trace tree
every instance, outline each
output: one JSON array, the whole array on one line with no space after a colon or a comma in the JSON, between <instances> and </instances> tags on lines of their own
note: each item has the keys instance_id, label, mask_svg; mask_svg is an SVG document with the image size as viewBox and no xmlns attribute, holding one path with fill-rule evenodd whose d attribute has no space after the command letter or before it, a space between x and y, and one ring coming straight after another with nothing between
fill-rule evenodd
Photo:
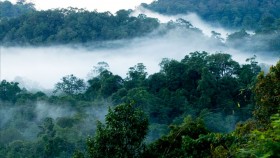
<instances>
[{"instance_id":1,"label":"tree","mask_svg":"<svg viewBox=\"0 0 280 158\"><path fill-rule=\"evenodd\" d=\"M101 83L100 92L101 96L106 97L108 97L119 90L123 85L123 80L120 76L116 75L113 75L110 71L106 70L102 71L99 76L100 82Z\"/></svg>"},{"instance_id":2,"label":"tree","mask_svg":"<svg viewBox=\"0 0 280 158\"><path fill-rule=\"evenodd\" d=\"M206 59L208 63L207 64L211 73L215 75L216 79L218 79L226 76L231 77L231 76L236 74L237 72L238 67L239 69L239 64L235 61L232 59L230 54L216 53L218 54L213 54L207 57Z\"/></svg>"},{"instance_id":3,"label":"tree","mask_svg":"<svg viewBox=\"0 0 280 158\"><path fill-rule=\"evenodd\" d=\"M76 77L72 74L67 76L66 76L61 79L62 81L63 82L59 82L55 85L55 89L54 93L60 92L64 93L68 95L76 95L83 92L85 90L86 86L83 80Z\"/></svg>"},{"instance_id":4,"label":"tree","mask_svg":"<svg viewBox=\"0 0 280 158\"><path fill-rule=\"evenodd\" d=\"M258 76L256 85L254 90L256 97L256 106L254 112L254 116L261 126L262 127L267 127L270 122L270 118L273 114L277 114L279 110L280 104L280 60L276 65L271 67L269 73L265 75L263 71Z\"/></svg>"},{"instance_id":5,"label":"tree","mask_svg":"<svg viewBox=\"0 0 280 158\"><path fill-rule=\"evenodd\" d=\"M48 117L44 119L42 125L39 126L40 130L41 130L38 135L39 136L41 137L45 144L44 151L44 157L53 157L57 155L57 152L55 147L54 146L54 140L56 133L55 129L54 131L54 126L53 119Z\"/></svg>"},{"instance_id":6,"label":"tree","mask_svg":"<svg viewBox=\"0 0 280 158\"><path fill-rule=\"evenodd\" d=\"M88 138L87 142L89 155L94 158L107 158L112 157L119 158L123 158L140 157L143 150L144 145L143 141L147 133L148 129L148 121L147 117L144 112L138 109L134 108L134 106L130 104L122 104L117 106L113 110L109 108L109 112L106 116L105 125L99 122L97 128L96 135L92 138Z\"/></svg>"},{"instance_id":7,"label":"tree","mask_svg":"<svg viewBox=\"0 0 280 158\"><path fill-rule=\"evenodd\" d=\"M107 62L101 61L102 62L98 62L96 67L95 65L93 68L93 73L98 75L102 73L102 72L107 70L108 72L109 68L109 64Z\"/></svg>"},{"instance_id":8,"label":"tree","mask_svg":"<svg viewBox=\"0 0 280 158\"><path fill-rule=\"evenodd\" d=\"M170 132L148 146L148 148L145 154L150 157L191 157L196 156L194 155L188 155L186 156L186 151L189 152L194 149L189 149L187 150L183 149L183 143L184 139L189 138L194 139L198 139L201 135L205 135L209 133L209 131L205 128L204 123L201 118L192 119L192 118L193 117L189 116L185 118L182 124L178 125L171 125L170 128L171 128Z\"/></svg>"},{"instance_id":9,"label":"tree","mask_svg":"<svg viewBox=\"0 0 280 158\"><path fill-rule=\"evenodd\" d=\"M144 82L147 76L146 67L143 63L139 63L133 67L131 67L129 68L129 72L127 74L126 88L129 89L133 88L138 87L144 86L145 84Z\"/></svg>"},{"instance_id":10,"label":"tree","mask_svg":"<svg viewBox=\"0 0 280 158\"><path fill-rule=\"evenodd\" d=\"M247 33L246 30L243 29L237 32L231 33L233 34L228 35L227 40L227 42L236 42L245 40L249 38L250 36L251 35Z\"/></svg>"},{"instance_id":11,"label":"tree","mask_svg":"<svg viewBox=\"0 0 280 158\"><path fill-rule=\"evenodd\" d=\"M44 158L54 158L60 156L61 153L65 152L69 154L69 153L73 152L73 145L66 140L59 137L56 132L54 121L52 118L48 117L43 120L42 125L39 125L40 131L38 135L39 138L41 138L41 140L44 146L43 150L43 154L42 152Z\"/></svg>"},{"instance_id":12,"label":"tree","mask_svg":"<svg viewBox=\"0 0 280 158\"><path fill-rule=\"evenodd\" d=\"M201 80L199 80L197 89L200 93L201 91L201 95L199 99L199 105L200 109L207 108L212 108L212 103L213 96L215 96L216 91L217 87L217 83L215 81L215 76L211 74L211 72L206 68L205 67L202 71L202 76Z\"/></svg>"},{"instance_id":13,"label":"tree","mask_svg":"<svg viewBox=\"0 0 280 158\"><path fill-rule=\"evenodd\" d=\"M20 83L14 82L8 82L5 80L3 80L0 84L0 100L4 101L15 102L17 98L17 97L20 93L22 91L19 87L18 84Z\"/></svg>"}]
</instances>

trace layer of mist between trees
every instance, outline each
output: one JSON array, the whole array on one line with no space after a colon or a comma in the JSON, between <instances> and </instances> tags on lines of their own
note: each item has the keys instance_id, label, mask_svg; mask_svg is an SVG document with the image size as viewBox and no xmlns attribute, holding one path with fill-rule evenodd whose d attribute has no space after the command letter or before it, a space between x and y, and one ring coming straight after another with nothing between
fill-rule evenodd
<instances>
[{"instance_id":1,"label":"layer of mist between trees","mask_svg":"<svg viewBox=\"0 0 280 158\"><path fill-rule=\"evenodd\" d=\"M173 60L165 58L160 64L162 68L158 72L148 75L146 71L146 67L141 63L129 68L127 76L123 78L110 72L108 65L104 62L100 62L95 68L96 76L91 76L87 87L86 84L80 84L83 80L71 75L64 77L56 84L55 93L49 96L41 92L30 92L25 89L20 89L17 83L2 81L0 86L1 108L1 130L1 140L3 144L8 144L3 146L3 152L7 151L13 152L9 149L15 147L15 142L30 143L26 148L36 150L42 146L48 146L49 139L58 143L65 143L68 148L60 148L56 153L62 157L72 155L75 149L85 150L85 141L88 135L93 135L95 132L97 120L103 120L109 106L113 107L118 104L123 102L134 105L144 111L148 117L150 124L149 133L146 138L146 142L152 142L169 131L168 124L180 124L187 115L203 118L206 128L213 132L218 132L227 133L234 130L236 123L250 118L254 105L252 98L252 93L250 87L254 82L256 76L260 70L254 57L248 59L245 65L241 65L233 60L229 54L209 54L205 52L192 52L180 61ZM39 147L31 147L30 144L35 145ZM49 150L43 150L48 154ZM54 149L49 149L54 153Z\"/></svg>"},{"instance_id":2,"label":"layer of mist between trees","mask_svg":"<svg viewBox=\"0 0 280 158\"><path fill-rule=\"evenodd\" d=\"M187 14L181 14L171 15L161 14L148 9L143 7L144 6L138 6L131 14L131 16L136 16L136 17L141 14L143 14L149 17L157 18L160 22L161 23L167 23L171 21L175 21L174 22L179 19L183 19L187 21L196 28L200 29L204 35L210 37L213 35L212 32L215 32L220 34L220 37L223 43L226 39L228 35L233 33L237 31L238 30L224 28L220 26L214 26L201 19L195 12L191 12Z\"/></svg>"},{"instance_id":3,"label":"layer of mist between trees","mask_svg":"<svg viewBox=\"0 0 280 158\"><path fill-rule=\"evenodd\" d=\"M268 52L266 39L270 39L269 35L257 36L253 41L245 31L245 30L231 34L233 32L222 28L215 28L203 21L194 13L187 15L179 15L173 16L161 15L148 10L142 7L140 7L133 12L129 11L119 11L119 15L125 14L125 18L130 14L137 17L140 14L145 18L141 13L147 14L148 16L157 18L166 23L161 23L159 27L143 37L136 37L128 40L124 39L107 41L101 41L63 45L50 46L40 47L25 46L1 47L2 59L2 78L19 82L24 87L28 89L49 89L53 88L55 82L64 76L72 73L82 78L86 79L88 75L92 71L92 67L101 61L107 62L110 66L110 71L124 77L129 67L139 62L144 63L149 74L153 73L159 70L158 64L163 58L178 59L183 58L186 53L194 51L223 52L231 54L235 60L243 64L245 59L257 55L258 62L263 63L265 69L276 62L279 58L277 53Z\"/></svg>"},{"instance_id":4,"label":"layer of mist between trees","mask_svg":"<svg viewBox=\"0 0 280 158\"><path fill-rule=\"evenodd\" d=\"M272 35L251 36L244 30L228 35L226 41L222 39L223 35L215 30L202 30L209 27L194 14L172 17L164 16L173 20L166 23L161 23L153 30L132 38L115 40L109 36L105 41L89 42L62 45L58 43L52 46L34 46L28 44L1 47L2 59L1 64L2 72L1 77L9 81L3 80L0 85L0 156L15 157L23 156L28 157L32 152L35 156L52 157L71 157L76 150L95 153L98 148L98 139L104 137L110 140L112 135L119 132L130 133L125 129L112 133L110 124L118 126L114 119L126 119L126 116L118 115L114 110L120 107L129 111L126 106L134 106L142 110L149 120L149 130L147 136L144 130L142 136L148 146L147 153L151 155L163 152L163 156L175 154L181 154L169 149L175 145L183 146L180 150L196 155L200 145L204 145L212 141L223 145L208 150L204 153L199 153L200 156L204 154L212 155L219 154L221 149L227 156L231 152L224 140L235 143L233 135L239 132L244 132L245 136L237 139L246 140L248 131L259 123L249 122L236 126L237 122L242 122L252 117L253 110L257 121L264 121L268 127L270 119L263 116L256 106L260 106L265 98L256 105L253 91L256 83L256 78L262 67L267 70L270 65L274 65L279 58L277 53L267 51L265 39L270 39ZM194 135L181 136L181 129ZM136 155L144 151L142 147L137 150ZM143 14L137 18L148 19ZM128 18L128 12L120 11ZM269 108L265 116L271 116ZM87 139L95 133L96 137ZM110 106L109 115L105 117ZM102 14L111 17L110 13ZM143 118L143 124L148 123ZM81 10L81 14L88 12ZM167 143L166 151L163 147ZM98 120L106 124L98 123ZM229 133L236 129L235 133ZM265 64L260 65L257 61ZM272 80L277 82L277 78Z\"/></svg>"},{"instance_id":5,"label":"layer of mist between trees","mask_svg":"<svg viewBox=\"0 0 280 158\"><path fill-rule=\"evenodd\" d=\"M98 44L93 43L87 47L77 45L73 45L45 47L1 47L2 59L2 78L19 82L23 86L28 89L52 89L54 85L61 77L69 74L73 74L82 78L86 79L98 62L103 61L107 62L110 67L110 71L125 78L128 68L139 62L143 63L147 68L147 72L151 74L158 71L159 69L158 63L164 58L177 59L183 58L187 52L197 51L218 52L225 52L231 54L234 59L241 63L245 63L245 59L253 56L254 54L249 51L239 50L241 45L235 45L237 48L227 46L217 39L213 37L208 37L202 34L199 30L194 27L190 28L189 24L182 21L182 27L172 26L171 22L169 27L175 27L167 31L165 29L161 30L159 29L156 34L162 34L160 35L152 34L146 37L138 38L131 40L123 40L103 42ZM274 64L278 59L273 56L265 56L265 54L257 54L257 60L261 63L268 65Z\"/></svg>"}]
</instances>

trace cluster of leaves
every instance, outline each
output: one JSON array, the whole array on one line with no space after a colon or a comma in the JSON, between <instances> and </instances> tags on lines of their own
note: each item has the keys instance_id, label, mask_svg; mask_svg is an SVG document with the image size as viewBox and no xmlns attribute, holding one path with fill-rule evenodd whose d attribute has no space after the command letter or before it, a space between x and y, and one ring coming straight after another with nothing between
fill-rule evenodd
<instances>
[{"instance_id":1,"label":"cluster of leaves","mask_svg":"<svg viewBox=\"0 0 280 158\"><path fill-rule=\"evenodd\" d=\"M90 12L82 9L68 8L70 9L61 9L42 11L33 11L14 18L5 18L0 21L0 40L5 44L10 45L17 44L26 45L30 44L35 45L61 44L76 43L83 43L96 41L111 40L130 38L144 35L154 30L159 24L157 20L152 18L148 18L144 15L140 15L137 17L130 17L131 10L120 10L114 15L109 12L99 13L95 11Z\"/></svg>"}]
</instances>

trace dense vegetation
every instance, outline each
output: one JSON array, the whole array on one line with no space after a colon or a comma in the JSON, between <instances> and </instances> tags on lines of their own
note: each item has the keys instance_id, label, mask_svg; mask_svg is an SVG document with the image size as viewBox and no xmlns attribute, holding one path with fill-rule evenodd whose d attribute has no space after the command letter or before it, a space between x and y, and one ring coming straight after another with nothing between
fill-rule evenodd
<instances>
[{"instance_id":1,"label":"dense vegetation","mask_svg":"<svg viewBox=\"0 0 280 158\"><path fill-rule=\"evenodd\" d=\"M71 8L67 9L40 11L36 11L28 12L19 16L15 13L9 16L14 17L10 19L8 15L0 20L0 39L3 45L42 45L75 43L76 44L89 42L109 40L126 39L145 35L155 29L159 26L158 19L148 18L144 15L140 15L137 17L130 17L131 10L120 10L114 15L109 12L99 13L95 11L92 12L81 9ZM3 6L3 11L7 12L4 4L9 2L3 2L0 6Z\"/></svg>"},{"instance_id":2,"label":"dense vegetation","mask_svg":"<svg viewBox=\"0 0 280 158\"><path fill-rule=\"evenodd\" d=\"M52 93L42 92L32 92L20 87L19 83L2 80L0 84L0 157L7 158L21 157L30 158L57 158L114 157L120 158L127 157L157 157L161 158L178 157L280 157L280 115L279 111L280 99L280 61L266 74L262 73L255 56L246 60L246 64L240 64L232 59L231 55L222 53L211 54L203 52L190 52L180 61L164 58L160 64L161 71L148 75L144 64L139 63L129 69L125 78L115 74L109 71L109 65L105 62L99 62L93 71L96 75L85 81L71 74L62 78L55 86ZM20 1L14 5L7 1L0 1L0 35L1 45L28 45L37 46L57 44L90 44L102 41L125 39L143 36L157 30L156 35L161 35L171 30L176 31L183 29L191 37L193 33L199 38L204 38L202 32L187 21L183 19L162 24L156 19L140 15L136 17L130 17L131 10L120 10L114 15L109 12L101 13L72 8L58 10L36 11L31 3ZM220 42L220 33L214 32L210 40L217 39L219 44L251 51L267 51L278 56L280 48L279 2L274 0L234 1L176 0L172 1L158 0L149 5L143 3L144 7L166 14L173 14L195 12L208 21L241 30L228 36L225 43ZM256 32L253 36L248 34L245 29L252 29Z\"/></svg>"},{"instance_id":3,"label":"dense vegetation","mask_svg":"<svg viewBox=\"0 0 280 158\"><path fill-rule=\"evenodd\" d=\"M26 3L24 0L20 0L15 4L10 3L12 2L6 1L0 1L0 18L1 20L5 18L12 18L17 17L24 14L35 11L34 4L30 3Z\"/></svg>"},{"instance_id":4,"label":"dense vegetation","mask_svg":"<svg viewBox=\"0 0 280 158\"><path fill-rule=\"evenodd\" d=\"M151 33L157 33L153 35L159 35L175 28L169 27L171 22L167 24L160 24L158 20L142 15L135 17L130 16L132 10L120 10L114 14L107 12L99 13L95 11L90 12L86 10L74 8L39 11L35 10L32 3L26 3L25 1L19 2L14 5L7 1L0 2L0 37L1 45L5 45L9 46L18 45L24 46L29 45L43 46L61 44L83 44L89 46L96 45L101 42L111 40L129 39L137 37L142 37ZM232 27L238 31L229 35L226 40L226 45L232 47L251 52L268 52L272 55L279 55L280 45L280 38L279 29L280 31L279 19L280 11L279 2L275 1L265 1L257 0L253 2L245 1L235 2L237 1L222 1L218 3L215 1L200 1L182 0L170 1L158 0L149 5L143 4L143 6L158 12L166 14L172 14L194 12L198 14L208 22L216 23L226 27ZM217 37L217 39L221 39L218 32L213 32L213 36ZM249 29L255 32L251 35L243 29ZM184 22L192 26L189 22L179 18L180 23Z\"/></svg>"},{"instance_id":5,"label":"dense vegetation","mask_svg":"<svg viewBox=\"0 0 280 158\"><path fill-rule=\"evenodd\" d=\"M260 69L254 57L247 60L247 64L242 65L231 59L231 55L219 53L211 55L205 52L192 52L180 61L165 59L160 63L161 67L161 72L148 75L144 65L140 63L130 68L125 79L107 70L108 66L105 62L101 62L95 67L98 74L87 82L72 75L63 77L61 81L56 84L54 94L48 96L42 92L32 93L20 88L17 83L2 81L0 85L1 110L0 149L0 157L72 157L134 157L189 157L234 156L247 154L252 155L279 154L273 146L279 146L278 130L278 120L280 63L273 67L267 75L262 74L256 79ZM243 122L235 129L236 123ZM109 106L109 113L105 112ZM258 144L255 149L253 144ZM170 133L168 128L170 124ZM273 119L269 119L271 115Z\"/></svg>"},{"instance_id":6,"label":"dense vegetation","mask_svg":"<svg viewBox=\"0 0 280 158\"><path fill-rule=\"evenodd\" d=\"M158 0L153 2L149 5L145 4L141 4L146 8L165 14L185 14L191 12L195 12L204 19L213 23L220 24L227 27L236 28L240 28L253 29L257 28L263 24L274 19L280 19L280 13L279 9L280 7L280 2L276 0L252 0L248 1L236 0L179 0L172 1L166 0Z\"/></svg>"},{"instance_id":7,"label":"dense vegetation","mask_svg":"<svg viewBox=\"0 0 280 158\"><path fill-rule=\"evenodd\" d=\"M164 0L157 0L148 5L149 4L141 4L146 8L153 10L160 13L169 15L178 14L186 14L192 12L196 13L206 21L218 26L222 26L228 28L238 30L240 30L232 34L227 37L227 45L234 47L237 46L246 51L253 51L270 52L269 54L279 55L280 45L280 36L279 32L280 28L280 2L273 0L262 0L244 1L240 0L236 1L228 0L176 0L172 1ZM254 32L253 36L244 30L249 30Z\"/></svg>"}]
</instances>

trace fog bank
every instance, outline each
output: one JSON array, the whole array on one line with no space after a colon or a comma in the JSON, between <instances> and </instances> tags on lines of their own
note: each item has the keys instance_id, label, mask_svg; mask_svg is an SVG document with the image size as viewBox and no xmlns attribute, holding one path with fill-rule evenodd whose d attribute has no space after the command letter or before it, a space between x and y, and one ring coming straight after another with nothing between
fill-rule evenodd
<instances>
[{"instance_id":1,"label":"fog bank","mask_svg":"<svg viewBox=\"0 0 280 158\"><path fill-rule=\"evenodd\" d=\"M174 30L161 37L148 37L125 41L120 41L121 46L114 48L94 48L90 49L83 47L74 48L65 46L39 47L34 48L30 47L16 47L2 48L2 59L1 63L2 67L2 79L11 80L22 81L29 88L39 87L49 89L53 88L55 83L59 82L62 77L71 74L81 78L86 78L88 74L98 62L103 61L107 62L110 67L110 71L125 78L129 68L139 63L144 63L149 74L159 71L160 67L158 65L163 58L168 58L180 60L189 53L195 51L206 51L211 53L220 52L228 53L232 55L234 60L244 63L245 59L253 56L253 54L245 53L239 51L235 49L230 49L222 45L218 42L210 38L201 35L197 33L179 30ZM258 57L258 61L267 64L274 64L279 59L271 57Z\"/></svg>"}]
</instances>

